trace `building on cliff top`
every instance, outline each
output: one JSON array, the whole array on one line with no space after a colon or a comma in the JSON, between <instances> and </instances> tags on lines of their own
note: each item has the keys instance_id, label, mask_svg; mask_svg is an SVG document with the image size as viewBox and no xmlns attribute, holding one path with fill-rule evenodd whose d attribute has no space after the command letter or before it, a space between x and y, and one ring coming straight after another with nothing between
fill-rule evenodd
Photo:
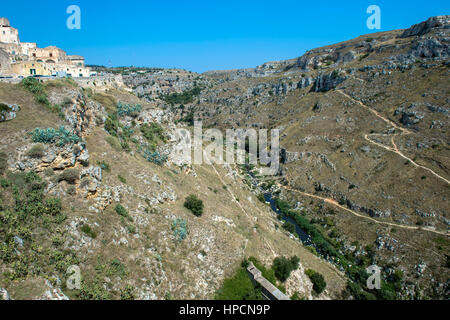
<instances>
[{"instance_id":1,"label":"building on cliff top","mask_svg":"<svg viewBox=\"0 0 450 320\"><path fill-rule=\"evenodd\" d=\"M29 76L66 76L78 78L79 77L89 77L95 75L90 69L86 67L84 57L76 55L69 55L61 49L54 46L50 46L45 48L38 48L36 43L26 42L20 42L19 33L17 29L13 28L7 18L0 18L0 73L4 75L20 76L24 77Z\"/></svg>"}]
</instances>

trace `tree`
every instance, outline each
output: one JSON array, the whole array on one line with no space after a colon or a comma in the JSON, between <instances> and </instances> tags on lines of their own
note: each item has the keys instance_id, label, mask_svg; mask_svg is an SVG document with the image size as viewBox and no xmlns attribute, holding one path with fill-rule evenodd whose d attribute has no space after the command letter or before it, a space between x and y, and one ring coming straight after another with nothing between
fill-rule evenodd
<instances>
[{"instance_id":1,"label":"tree","mask_svg":"<svg viewBox=\"0 0 450 320\"><path fill-rule=\"evenodd\" d=\"M313 270L309 269L305 272L310 279L313 284L313 289L315 293L320 294L325 290L326 286L327 285L323 276L319 273Z\"/></svg>"},{"instance_id":2,"label":"tree","mask_svg":"<svg viewBox=\"0 0 450 320\"><path fill-rule=\"evenodd\" d=\"M283 226L283 230L284 229L292 234L295 234L295 225L289 222L285 222Z\"/></svg>"},{"instance_id":3,"label":"tree","mask_svg":"<svg viewBox=\"0 0 450 320\"><path fill-rule=\"evenodd\" d=\"M279 281L284 282L288 279L292 271L298 268L299 266L299 261L300 261L298 257L295 256L289 259L288 259L284 257L279 257L275 258L273 264L272 268L274 271L276 277Z\"/></svg>"}]
</instances>

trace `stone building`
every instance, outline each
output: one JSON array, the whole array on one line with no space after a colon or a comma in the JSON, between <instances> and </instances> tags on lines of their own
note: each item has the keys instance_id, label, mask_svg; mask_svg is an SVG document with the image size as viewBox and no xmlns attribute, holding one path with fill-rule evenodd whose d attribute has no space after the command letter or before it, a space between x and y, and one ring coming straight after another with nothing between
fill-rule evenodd
<instances>
[{"instance_id":1,"label":"stone building","mask_svg":"<svg viewBox=\"0 0 450 320\"><path fill-rule=\"evenodd\" d=\"M52 46L44 48L39 48L36 43L30 42L20 42L18 30L10 26L10 21L6 18L0 18L0 73L5 75L20 76L24 77L37 75L46 76L68 76L77 78L80 77L91 77L91 70L85 66L85 61L83 57L78 55L67 55L67 53L58 47ZM5 52L9 57L5 60Z\"/></svg>"},{"instance_id":2,"label":"stone building","mask_svg":"<svg viewBox=\"0 0 450 320\"><path fill-rule=\"evenodd\" d=\"M14 28L11 27L10 24L9 20L6 18L0 18L0 42L11 44L18 44L20 43L18 30Z\"/></svg>"}]
</instances>

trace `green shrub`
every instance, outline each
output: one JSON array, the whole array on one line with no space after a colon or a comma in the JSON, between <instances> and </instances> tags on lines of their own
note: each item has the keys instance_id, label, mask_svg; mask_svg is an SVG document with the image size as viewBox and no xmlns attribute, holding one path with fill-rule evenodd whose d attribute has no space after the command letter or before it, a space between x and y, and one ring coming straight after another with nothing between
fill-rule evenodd
<instances>
[{"instance_id":1,"label":"green shrub","mask_svg":"<svg viewBox=\"0 0 450 320\"><path fill-rule=\"evenodd\" d=\"M33 94L35 101L48 107L51 109L53 109L48 99L48 96L45 90L45 86L38 80L34 78L30 77L29 77L22 80L21 84L25 89L26 90Z\"/></svg>"},{"instance_id":2,"label":"green shrub","mask_svg":"<svg viewBox=\"0 0 450 320\"><path fill-rule=\"evenodd\" d=\"M111 171L110 166L107 162L103 161L97 161L97 166L98 164L100 168L104 171L109 172Z\"/></svg>"},{"instance_id":3,"label":"green shrub","mask_svg":"<svg viewBox=\"0 0 450 320\"><path fill-rule=\"evenodd\" d=\"M123 300L135 300L135 289L133 286L129 285L126 286L126 287L121 290L120 295L120 299Z\"/></svg>"},{"instance_id":4,"label":"green shrub","mask_svg":"<svg viewBox=\"0 0 450 320\"><path fill-rule=\"evenodd\" d=\"M119 122L117 120L114 116L108 116L108 118L106 120L104 127L107 132L111 135L117 137L118 135Z\"/></svg>"},{"instance_id":5,"label":"green shrub","mask_svg":"<svg viewBox=\"0 0 450 320\"><path fill-rule=\"evenodd\" d=\"M292 271L298 269L299 265L299 258L295 256L290 259L288 259L284 257L278 257L274 259L273 263L272 268L276 277L279 281L284 282L288 279Z\"/></svg>"},{"instance_id":6,"label":"green shrub","mask_svg":"<svg viewBox=\"0 0 450 320\"><path fill-rule=\"evenodd\" d=\"M147 149L145 149L139 148L138 151L140 151L143 157L148 161L156 164L161 166L162 165L168 160L168 156L167 155L163 155L156 151L153 152Z\"/></svg>"},{"instance_id":7,"label":"green shrub","mask_svg":"<svg viewBox=\"0 0 450 320\"><path fill-rule=\"evenodd\" d=\"M27 156L31 158L38 159L42 158L45 154L43 145L40 144L36 144L38 145L35 145L27 152Z\"/></svg>"},{"instance_id":8,"label":"green shrub","mask_svg":"<svg viewBox=\"0 0 450 320\"><path fill-rule=\"evenodd\" d=\"M196 195L191 195L187 197L184 204L184 207L190 210L194 215L198 217L202 215L203 214L204 204L203 206L203 201L199 199Z\"/></svg>"},{"instance_id":9,"label":"green shrub","mask_svg":"<svg viewBox=\"0 0 450 320\"><path fill-rule=\"evenodd\" d=\"M32 132L30 133L32 136L32 140L34 143L57 144L60 148L68 144L74 144L79 142L82 140L77 135L65 129L66 127L62 126L57 130L53 128L49 128L45 129L37 128Z\"/></svg>"},{"instance_id":10,"label":"green shrub","mask_svg":"<svg viewBox=\"0 0 450 320\"><path fill-rule=\"evenodd\" d=\"M93 239L95 239L97 237L97 233L93 230L92 229L88 224L83 224L81 228L81 231L89 237Z\"/></svg>"},{"instance_id":11,"label":"green shrub","mask_svg":"<svg viewBox=\"0 0 450 320\"><path fill-rule=\"evenodd\" d=\"M109 276L118 276L121 278L123 278L127 276L128 274L126 266L121 262L117 259L115 259L111 261L108 269L106 273L108 277Z\"/></svg>"},{"instance_id":12,"label":"green shrub","mask_svg":"<svg viewBox=\"0 0 450 320\"><path fill-rule=\"evenodd\" d=\"M5 189L11 186L11 181L10 181L7 179L0 179L0 186Z\"/></svg>"},{"instance_id":13,"label":"green shrub","mask_svg":"<svg viewBox=\"0 0 450 320\"><path fill-rule=\"evenodd\" d=\"M182 93L175 93L167 95L162 96L161 99L173 106L173 105L178 104L188 104L194 102L194 98L199 95L200 95L201 91L201 88L197 86L189 90L187 90Z\"/></svg>"},{"instance_id":14,"label":"green shrub","mask_svg":"<svg viewBox=\"0 0 450 320\"><path fill-rule=\"evenodd\" d=\"M47 177L51 177L55 175L53 174L55 174L53 169L51 168L47 168L44 171L44 175Z\"/></svg>"},{"instance_id":15,"label":"green shrub","mask_svg":"<svg viewBox=\"0 0 450 320\"><path fill-rule=\"evenodd\" d=\"M181 218L178 218L174 220L172 224L172 230L174 235L177 239L180 242L186 239L187 235L187 224L185 220Z\"/></svg>"},{"instance_id":16,"label":"green shrub","mask_svg":"<svg viewBox=\"0 0 450 320\"><path fill-rule=\"evenodd\" d=\"M71 185L73 186L69 186L67 190L67 194L71 195L75 195L76 194L76 190L75 186Z\"/></svg>"},{"instance_id":17,"label":"green shrub","mask_svg":"<svg viewBox=\"0 0 450 320\"><path fill-rule=\"evenodd\" d=\"M36 102L37 102L44 105L49 106L50 104L50 103L46 94L38 94L40 95L36 95L35 98Z\"/></svg>"},{"instance_id":18,"label":"green shrub","mask_svg":"<svg viewBox=\"0 0 450 320\"><path fill-rule=\"evenodd\" d=\"M46 213L52 216L56 216L61 213L62 207L61 200L58 198L50 198L45 201L45 203Z\"/></svg>"},{"instance_id":19,"label":"green shrub","mask_svg":"<svg viewBox=\"0 0 450 320\"><path fill-rule=\"evenodd\" d=\"M128 233L132 234L136 234L137 232L136 227L132 225L127 225L127 227Z\"/></svg>"},{"instance_id":20,"label":"green shrub","mask_svg":"<svg viewBox=\"0 0 450 320\"><path fill-rule=\"evenodd\" d=\"M98 279L93 282L91 282L87 283L83 281L82 284L80 291L77 293L77 297L81 300L109 300L111 297L109 292L108 291L101 282Z\"/></svg>"},{"instance_id":21,"label":"green shrub","mask_svg":"<svg viewBox=\"0 0 450 320\"><path fill-rule=\"evenodd\" d=\"M194 124L195 119L194 116L194 112L189 112L186 116L180 119L179 122L183 122L189 125L189 126L193 126Z\"/></svg>"},{"instance_id":22,"label":"green shrub","mask_svg":"<svg viewBox=\"0 0 450 320\"><path fill-rule=\"evenodd\" d=\"M243 300L262 300L262 296L260 288L255 288L245 268L240 267L234 276L225 280L215 297L216 300L230 301Z\"/></svg>"},{"instance_id":23,"label":"green shrub","mask_svg":"<svg viewBox=\"0 0 450 320\"><path fill-rule=\"evenodd\" d=\"M45 88L43 84L38 80L32 77L28 77L24 79L23 79L21 83L21 84L25 89L33 94L42 94L45 92Z\"/></svg>"},{"instance_id":24,"label":"green shrub","mask_svg":"<svg viewBox=\"0 0 450 320\"><path fill-rule=\"evenodd\" d=\"M140 129L141 132L146 140L153 144L157 144L157 139L164 141L166 140L164 134L164 130L159 124L155 123L151 123L150 125L146 124L143 124Z\"/></svg>"},{"instance_id":25,"label":"green shrub","mask_svg":"<svg viewBox=\"0 0 450 320\"><path fill-rule=\"evenodd\" d=\"M291 296L290 300L306 300L304 296L300 296L300 295L297 291Z\"/></svg>"},{"instance_id":26,"label":"green shrub","mask_svg":"<svg viewBox=\"0 0 450 320\"><path fill-rule=\"evenodd\" d=\"M119 181L123 183L124 184L128 183L127 182L125 178L123 176L119 175L118 176Z\"/></svg>"},{"instance_id":27,"label":"green shrub","mask_svg":"<svg viewBox=\"0 0 450 320\"><path fill-rule=\"evenodd\" d=\"M8 105L3 103L0 103L0 112L9 112L10 109Z\"/></svg>"},{"instance_id":28,"label":"green shrub","mask_svg":"<svg viewBox=\"0 0 450 320\"><path fill-rule=\"evenodd\" d=\"M75 184L76 182L79 178L79 171L76 169L67 169L60 174L58 178L59 181L65 181L70 184Z\"/></svg>"},{"instance_id":29,"label":"green shrub","mask_svg":"<svg viewBox=\"0 0 450 320\"><path fill-rule=\"evenodd\" d=\"M313 270L309 269L305 271L305 273L310 279L313 284L313 289L315 293L320 294L326 289L326 285L327 285L323 276L319 273Z\"/></svg>"},{"instance_id":30,"label":"green shrub","mask_svg":"<svg viewBox=\"0 0 450 320\"><path fill-rule=\"evenodd\" d=\"M283 229L284 229L292 234L295 234L296 228L295 230L295 225L289 222L285 222L283 225Z\"/></svg>"},{"instance_id":31,"label":"green shrub","mask_svg":"<svg viewBox=\"0 0 450 320\"><path fill-rule=\"evenodd\" d=\"M116 213L121 216L128 219L130 222L132 219L129 215L127 210L120 204L117 204L115 208Z\"/></svg>"},{"instance_id":32,"label":"green shrub","mask_svg":"<svg viewBox=\"0 0 450 320\"><path fill-rule=\"evenodd\" d=\"M124 116L137 117L140 112L142 111L142 106L138 104L136 105L126 104L119 102L118 101L117 108L117 115L120 117Z\"/></svg>"}]
</instances>

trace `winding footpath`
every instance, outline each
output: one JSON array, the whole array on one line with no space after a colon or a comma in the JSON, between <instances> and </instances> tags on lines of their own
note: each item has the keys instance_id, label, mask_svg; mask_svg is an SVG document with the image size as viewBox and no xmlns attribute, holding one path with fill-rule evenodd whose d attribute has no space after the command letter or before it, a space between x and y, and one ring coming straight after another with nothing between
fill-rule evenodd
<instances>
[{"instance_id":1,"label":"winding footpath","mask_svg":"<svg viewBox=\"0 0 450 320\"><path fill-rule=\"evenodd\" d=\"M327 203L337 207L354 215L360 218L364 218L365 219L381 225L386 225L394 227L399 228L410 230L421 230L430 232L441 235L448 236L448 232L437 231L432 229L422 227L410 226L387 222L381 221L365 215L359 213L341 205L335 200L330 198L327 198L300 191L291 187L282 185L281 184L277 184L278 187L285 189L292 192L300 194L304 196L317 199L322 200Z\"/></svg>"},{"instance_id":2,"label":"winding footpath","mask_svg":"<svg viewBox=\"0 0 450 320\"><path fill-rule=\"evenodd\" d=\"M418 164L407 156L400 152L395 142L395 137L397 136L413 134L410 130L399 126L392 121L384 117L375 110L357 100L340 90L335 90L345 97L355 102L362 107L368 110L376 116L387 123L400 132L396 134L368 134L364 136L365 140L377 146L386 150L397 154L411 163L416 167L427 171L439 179L450 185L450 181L435 172L429 168ZM421 230L441 235L448 236L449 232L438 231L428 228L412 226L408 226L389 222L380 221L371 217L366 216L339 204L336 200L300 191L288 186L277 184L278 187L300 194L304 196L317 199L339 208L350 213L355 216L368 220L381 225L385 225L408 230ZM392 147L383 145L369 138L377 136L391 137ZM288 183L289 184L288 176L286 176Z\"/></svg>"},{"instance_id":3,"label":"winding footpath","mask_svg":"<svg viewBox=\"0 0 450 320\"><path fill-rule=\"evenodd\" d=\"M413 160L408 157L401 152L399 150L395 142L395 136L408 135L413 134L410 130L400 127L392 121L386 118L381 115L375 110L362 103L362 102L355 99L344 92L340 90L335 91L339 93L363 107L371 112L376 116L386 122L390 125L397 130L401 131L401 133L389 135L390 134L372 134L364 136L365 140L379 147L391 152L395 153L408 161L416 167L427 171L439 179L449 184L450 184L449 180L441 176L429 168L418 164ZM374 141L369 137L377 137L375 136L389 137L390 135L393 147L383 145L383 144Z\"/></svg>"}]
</instances>

